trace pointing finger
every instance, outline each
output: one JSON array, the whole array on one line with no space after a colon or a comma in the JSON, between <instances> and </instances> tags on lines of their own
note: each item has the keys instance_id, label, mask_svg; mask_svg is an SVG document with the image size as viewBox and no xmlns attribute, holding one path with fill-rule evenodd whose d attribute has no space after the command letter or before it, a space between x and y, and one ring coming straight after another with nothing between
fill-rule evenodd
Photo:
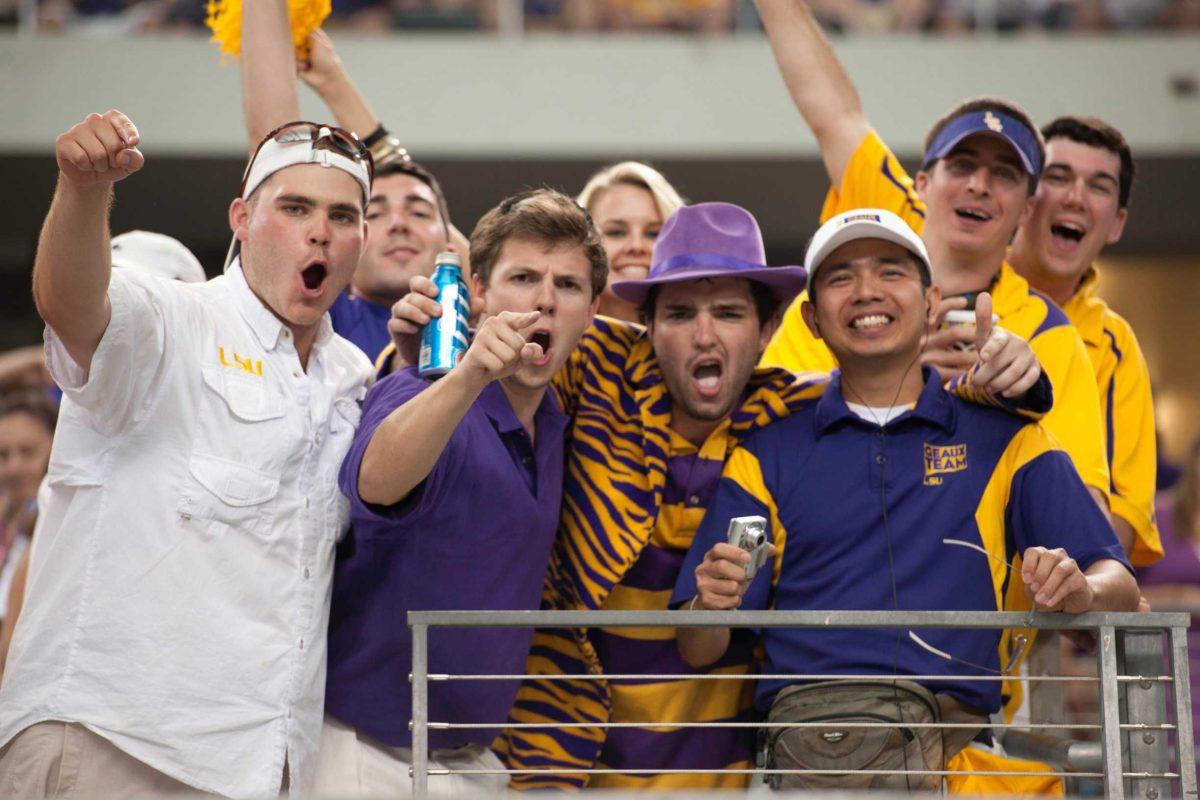
<instances>
[{"instance_id":1,"label":"pointing finger","mask_svg":"<svg viewBox=\"0 0 1200 800\"><path fill-rule=\"evenodd\" d=\"M976 350L982 350L983 346L988 340L992 333L993 319L992 300L988 292L982 292L977 296L975 308L975 344Z\"/></svg>"}]
</instances>

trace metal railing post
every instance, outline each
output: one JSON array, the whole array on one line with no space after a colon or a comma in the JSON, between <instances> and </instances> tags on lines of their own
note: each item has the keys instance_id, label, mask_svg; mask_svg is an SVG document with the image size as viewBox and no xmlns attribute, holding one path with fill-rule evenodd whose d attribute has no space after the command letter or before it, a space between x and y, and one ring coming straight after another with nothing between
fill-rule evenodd
<instances>
[{"instance_id":1,"label":"metal railing post","mask_svg":"<svg viewBox=\"0 0 1200 800\"><path fill-rule=\"evenodd\" d=\"M1099 627L1098 639L1099 675L1101 682L1101 702L1102 738L1104 762L1104 796L1110 800L1119 800L1124 797L1123 779L1119 697L1115 629L1111 624Z\"/></svg>"},{"instance_id":2,"label":"metal railing post","mask_svg":"<svg viewBox=\"0 0 1200 800\"><path fill-rule=\"evenodd\" d=\"M1197 776L1195 758L1191 692L1188 653L1188 631L1186 627L1172 626L1170 630L1171 658L1173 689L1175 704L1176 738L1182 797L1197 797Z\"/></svg>"},{"instance_id":3,"label":"metal railing post","mask_svg":"<svg viewBox=\"0 0 1200 800\"><path fill-rule=\"evenodd\" d=\"M1163 637L1161 631L1139 630L1121 630L1118 651L1121 674L1150 678L1167 674L1164 663ZM1151 680L1121 683L1126 722L1161 725L1167 722L1165 684ZM1127 756L1124 761L1140 772L1166 773L1169 765L1169 744L1166 730L1127 730L1122 747ZM1129 778L1126 788L1127 796L1152 800L1170 797L1172 780L1164 778Z\"/></svg>"},{"instance_id":4,"label":"metal railing post","mask_svg":"<svg viewBox=\"0 0 1200 800\"><path fill-rule=\"evenodd\" d=\"M424 800L428 793L428 625L416 623L411 625L412 631L412 671L411 675L412 689L412 769L413 793L415 800Z\"/></svg>"}]
</instances>

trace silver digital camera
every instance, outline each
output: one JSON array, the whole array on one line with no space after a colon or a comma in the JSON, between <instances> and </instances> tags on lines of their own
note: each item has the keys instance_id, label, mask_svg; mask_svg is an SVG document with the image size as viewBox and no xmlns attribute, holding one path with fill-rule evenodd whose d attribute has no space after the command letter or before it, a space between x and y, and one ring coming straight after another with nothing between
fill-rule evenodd
<instances>
[{"instance_id":1,"label":"silver digital camera","mask_svg":"<svg viewBox=\"0 0 1200 800\"><path fill-rule=\"evenodd\" d=\"M769 543L766 533L766 518L759 516L745 516L731 519L728 530L728 543L746 551L750 554L750 560L745 565L745 580L752 580L760 567L766 563L769 550Z\"/></svg>"}]
</instances>

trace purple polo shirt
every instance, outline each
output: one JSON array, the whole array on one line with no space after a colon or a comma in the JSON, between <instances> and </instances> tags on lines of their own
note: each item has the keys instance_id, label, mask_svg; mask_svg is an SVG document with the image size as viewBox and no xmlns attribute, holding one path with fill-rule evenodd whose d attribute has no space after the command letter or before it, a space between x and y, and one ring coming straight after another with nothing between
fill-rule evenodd
<instances>
[{"instance_id":1,"label":"purple polo shirt","mask_svg":"<svg viewBox=\"0 0 1200 800\"><path fill-rule=\"evenodd\" d=\"M387 324L391 317L391 308L365 299L347 290L338 296L329 310L331 321L334 331L360 348L373 364L391 340L387 328Z\"/></svg>"},{"instance_id":2,"label":"purple polo shirt","mask_svg":"<svg viewBox=\"0 0 1200 800\"><path fill-rule=\"evenodd\" d=\"M377 427L392 411L429 386L411 367L381 380L366 396L361 423L341 470L338 482L351 502L351 530L338 547L329 631L326 712L364 734L388 745L410 747L411 687L408 681L412 652L407 610L536 610L559 516L563 475L565 416L548 391L535 415L536 442L530 440L498 383L490 384L464 416L429 476L401 502L387 508L363 503L356 489L362 456ZM437 749L475 743L490 744L507 717L518 687L518 681L453 681L430 684L429 720L439 722L496 722L496 729L430 730L430 747ZM434 629L429 634L429 670L434 673L523 674L533 631L526 629Z\"/></svg>"}]
</instances>

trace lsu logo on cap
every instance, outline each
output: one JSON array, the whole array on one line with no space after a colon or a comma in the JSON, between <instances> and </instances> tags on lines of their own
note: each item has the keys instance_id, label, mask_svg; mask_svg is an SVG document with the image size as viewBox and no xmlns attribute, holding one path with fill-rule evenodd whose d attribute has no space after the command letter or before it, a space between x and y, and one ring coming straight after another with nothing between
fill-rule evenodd
<instances>
[{"instance_id":1,"label":"lsu logo on cap","mask_svg":"<svg viewBox=\"0 0 1200 800\"><path fill-rule=\"evenodd\" d=\"M988 128L994 132L999 133L1003 132L1003 123L991 110L984 113L984 123Z\"/></svg>"},{"instance_id":2,"label":"lsu logo on cap","mask_svg":"<svg viewBox=\"0 0 1200 800\"><path fill-rule=\"evenodd\" d=\"M925 443L924 448L924 485L932 486L943 484L943 475L967 470L967 444L942 446Z\"/></svg>"},{"instance_id":3,"label":"lsu logo on cap","mask_svg":"<svg viewBox=\"0 0 1200 800\"><path fill-rule=\"evenodd\" d=\"M881 215L864 213L862 214L853 214L842 218L841 223L842 227L856 222L869 222L882 223Z\"/></svg>"}]
</instances>

